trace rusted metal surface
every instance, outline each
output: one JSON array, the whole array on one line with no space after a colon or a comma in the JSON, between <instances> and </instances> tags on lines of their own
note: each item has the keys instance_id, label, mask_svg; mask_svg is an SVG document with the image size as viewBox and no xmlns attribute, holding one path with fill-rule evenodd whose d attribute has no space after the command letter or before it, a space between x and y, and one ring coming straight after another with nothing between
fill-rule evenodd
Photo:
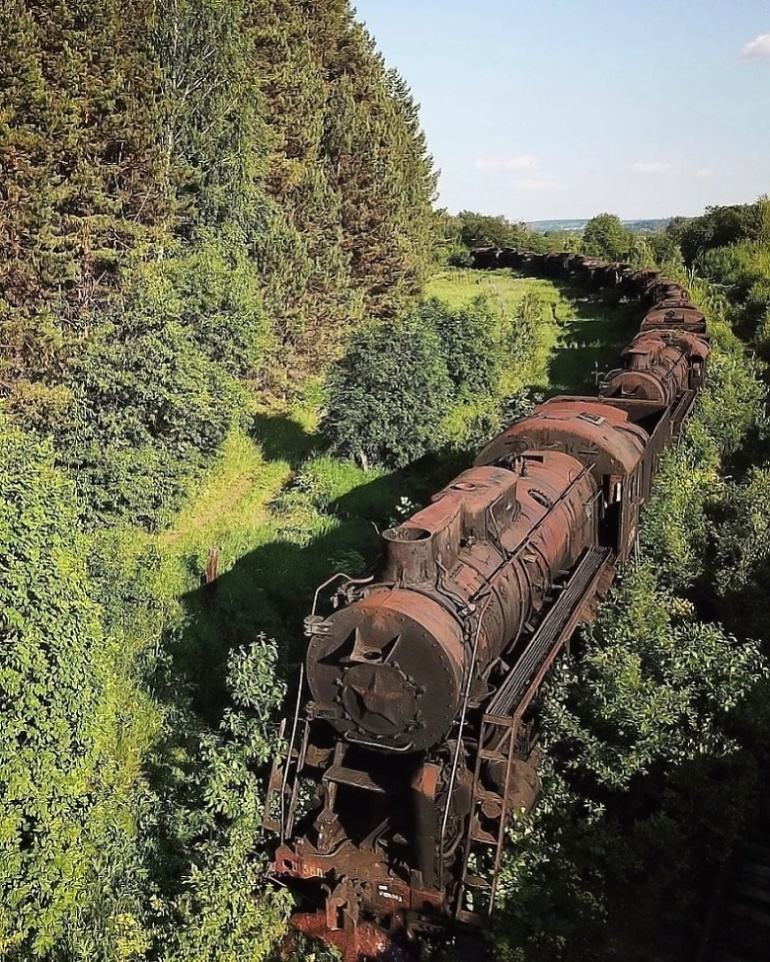
<instances>
[{"instance_id":1,"label":"rusted metal surface","mask_svg":"<svg viewBox=\"0 0 770 962\"><path fill-rule=\"evenodd\" d=\"M444 737L460 709L461 685L470 670L468 636L474 630L478 636L475 685L481 690L490 666L515 642L528 622L538 613L558 571L571 570L582 550L596 539L596 482L577 459L556 451L534 452L518 457L509 467L481 466L467 470L405 524L384 533L386 551L382 581L365 589L365 595L314 628L307 656L308 678L317 713L354 742L405 752L428 750ZM490 597L479 620L473 617L486 595Z\"/></svg>"},{"instance_id":2,"label":"rusted metal surface","mask_svg":"<svg viewBox=\"0 0 770 962\"><path fill-rule=\"evenodd\" d=\"M632 472L643 456L648 437L644 429L630 421L627 412L582 398L559 397L548 401L537 407L530 416L512 424L500 435L489 443L476 459L479 464L493 463L504 457L518 454L529 449L553 449L568 453L587 465L596 466L599 474L623 475Z\"/></svg>"},{"instance_id":3,"label":"rusted metal surface","mask_svg":"<svg viewBox=\"0 0 770 962\"><path fill-rule=\"evenodd\" d=\"M592 616L617 564L629 557L637 540L640 509L648 495L660 454L675 441L702 382L709 351L703 314L689 301L686 289L655 272L575 254L486 248L472 252L472 264L481 269L507 267L578 281L590 289L611 289L638 301L642 329L622 353L622 367L604 379L599 397L554 397L492 439L469 468L404 523L383 533L383 557L375 578L356 581L337 575L321 588L332 592L325 608L320 588L305 626L309 642L294 709L284 725L285 750L276 758L270 779L264 824L280 836L271 872L300 895L324 904L321 912L300 915L297 926L338 946L346 959L395 958L415 933L438 931L452 922L482 926L494 903L496 880L511 811L532 808L539 796L536 696L554 661L580 622Z\"/></svg>"},{"instance_id":4,"label":"rusted metal surface","mask_svg":"<svg viewBox=\"0 0 770 962\"><path fill-rule=\"evenodd\" d=\"M643 317L641 331L657 329L679 329L694 333L706 334L706 321L705 316L697 307L686 300L671 299L661 301Z\"/></svg>"},{"instance_id":5,"label":"rusted metal surface","mask_svg":"<svg viewBox=\"0 0 770 962\"><path fill-rule=\"evenodd\" d=\"M353 929L345 930L328 928L326 911L313 913L298 913L292 919L292 926L307 937L322 940L338 949L344 962L356 962L370 960L380 962L415 962L417 956L415 944L406 934L398 931L388 932L370 922L363 922ZM294 954L289 950L286 957L290 957Z\"/></svg>"},{"instance_id":6,"label":"rusted metal surface","mask_svg":"<svg viewBox=\"0 0 770 962\"><path fill-rule=\"evenodd\" d=\"M683 392L692 387L700 387L710 347L703 337L685 330L673 330L656 328L642 331L621 354L622 368L608 374L600 387L600 393L606 397L636 398L653 402L669 408Z\"/></svg>"}]
</instances>

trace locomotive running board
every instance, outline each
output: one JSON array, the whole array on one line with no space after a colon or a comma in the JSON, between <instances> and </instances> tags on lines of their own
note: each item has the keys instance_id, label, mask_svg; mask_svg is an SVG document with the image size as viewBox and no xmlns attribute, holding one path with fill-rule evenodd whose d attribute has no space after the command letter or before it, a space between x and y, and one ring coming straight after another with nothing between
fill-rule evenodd
<instances>
[{"instance_id":1,"label":"locomotive running board","mask_svg":"<svg viewBox=\"0 0 770 962\"><path fill-rule=\"evenodd\" d=\"M558 599L552 606L484 714L477 749L468 833L466 839L462 873L455 904L455 917L459 922L475 926L484 925L493 909L511 803L510 793L514 760L518 752L523 717L554 661L581 622L590 619L586 606L595 593L602 576L611 570L614 557L612 550L591 548L586 551ZM506 767L502 794L494 796L482 785L482 763L488 760L497 760ZM494 865L490 881L470 873L469 864L484 864L483 848L488 852L491 846L494 850ZM469 889L485 896L486 913L465 908L465 895ZM496 821L493 832L481 828L483 805L487 822Z\"/></svg>"},{"instance_id":2,"label":"locomotive running board","mask_svg":"<svg viewBox=\"0 0 770 962\"><path fill-rule=\"evenodd\" d=\"M612 551L607 548L601 549L589 548L584 554L560 595L550 609L489 705L484 717L508 718L515 708L519 709L535 683L535 690L560 650L574 631L581 618L582 609L587 598L591 596L600 577L612 557Z\"/></svg>"}]
</instances>

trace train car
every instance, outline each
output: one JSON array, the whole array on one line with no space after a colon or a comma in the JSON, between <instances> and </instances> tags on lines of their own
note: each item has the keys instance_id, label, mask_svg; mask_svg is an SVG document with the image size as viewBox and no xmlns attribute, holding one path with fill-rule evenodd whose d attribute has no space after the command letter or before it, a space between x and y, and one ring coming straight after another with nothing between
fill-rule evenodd
<instances>
[{"instance_id":1,"label":"train car","mask_svg":"<svg viewBox=\"0 0 770 962\"><path fill-rule=\"evenodd\" d=\"M649 432L630 418L627 410L584 397L560 397L548 401L536 408L530 416L514 423L484 448L476 460L477 464L495 463L530 448L555 449L569 454L579 460L595 479L600 522L597 546L611 549L616 559L621 562L627 559L632 549L638 524L639 495L647 494L638 480L644 473L644 459L649 440Z\"/></svg>"},{"instance_id":2,"label":"train car","mask_svg":"<svg viewBox=\"0 0 770 962\"><path fill-rule=\"evenodd\" d=\"M653 308L645 314L641 324L640 331L646 331L658 329L681 330L703 336L706 334L706 318L704 314L696 305L685 299L668 299L655 304Z\"/></svg>"},{"instance_id":3,"label":"train car","mask_svg":"<svg viewBox=\"0 0 770 962\"><path fill-rule=\"evenodd\" d=\"M302 736L294 731L286 757L273 767L265 824L282 836L273 867L278 879L328 889L325 911L332 929L352 929L366 918L390 927L396 917L411 930L428 931L465 910L459 891L468 874L468 847L481 830L477 805L485 819L502 821L513 805L530 808L538 792L532 747L510 744L494 758L478 757L482 707L497 692L551 600L553 590L599 542L601 499L594 473L578 459L561 451L533 449L478 465L460 475L409 520L383 534L384 560L377 577L368 584L345 582L337 609L324 616L314 610L307 622L309 642L305 665L309 699L300 691ZM616 444L641 456L642 439L623 437ZM498 810L489 816L495 784ZM609 556L599 552L595 575ZM523 672L519 683L526 688L531 678ZM301 798L315 799L303 812Z\"/></svg>"},{"instance_id":4,"label":"train car","mask_svg":"<svg viewBox=\"0 0 770 962\"><path fill-rule=\"evenodd\" d=\"M542 268L544 276L557 279L563 279L570 276L572 265L575 255L569 252L550 252L544 255Z\"/></svg>"},{"instance_id":5,"label":"train car","mask_svg":"<svg viewBox=\"0 0 770 962\"><path fill-rule=\"evenodd\" d=\"M665 278L659 278L646 285L644 296L648 303L652 305L665 300L689 300L689 291L683 285Z\"/></svg>"},{"instance_id":6,"label":"train car","mask_svg":"<svg viewBox=\"0 0 770 962\"><path fill-rule=\"evenodd\" d=\"M499 267L499 249L495 247L482 247L471 250L470 255L470 263L472 268L490 270Z\"/></svg>"},{"instance_id":7,"label":"train car","mask_svg":"<svg viewBox=\"0 0 770 962\"><path fill-rule=\"evenodd\" d=\"M703 315L683 297L656 302L622 356L622 366L604 379L597 397L552 397L490 441L469 468L433 497L430 504L382 535L382 560L373 577L360 580L337 574L319 589L305 624L308 645L293 712L284 724L285 750L274 759L263 823L279 836L272 875L318 909L295 924L323 935L355 959L358 934L372 925L380 933L436 932L450 925L483 926L493 906L510 812L531 809L539 796L536 697L553 663L580 623L590 617L616 571L636 550L641 508L647 499L661 454L676 438L702 384L709 351ZM657 274L578 255L545 255L487 248L473 254L480 269L502 262L581 280L588 286L631 288L646 309L651 283L656 295L687 294Z\"/></svg>"},{"instance_id":8,"label":"train car","mask_svg":"<svg viewBox=\"0 0 770 962\"><path fill-rule=\"evenodd\" d=\"M654 328L641 331L623 351L621 357L622 367L606 375L600 387L600 395L607 397L636 398L656 402L662 406L671 407L687 390L698 390L702 385L709 348L705 339L698 334L683 330Z\"/></svg>"}]
</instances>

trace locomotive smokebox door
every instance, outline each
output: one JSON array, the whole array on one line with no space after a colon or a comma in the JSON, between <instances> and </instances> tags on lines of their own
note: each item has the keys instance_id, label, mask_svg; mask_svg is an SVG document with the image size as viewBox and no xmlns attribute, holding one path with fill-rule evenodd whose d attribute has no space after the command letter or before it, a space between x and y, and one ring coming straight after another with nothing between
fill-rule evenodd
<instances>
[{"instance_id":1,"label":"locomotive smokebox door","mask_svg":"<svg viewBox=\"0 0 770 962\"><path fill-rule=\"evenodd\" d=\"M463 669L462 633L456 621L434 601L411 591L385 589L329 616L322 633L314 633L308 649L308 678L318 716L327 720L351 742L385 750L405 752L426 750L444 736L459 708Z\"/></svg>"}]
</instances>

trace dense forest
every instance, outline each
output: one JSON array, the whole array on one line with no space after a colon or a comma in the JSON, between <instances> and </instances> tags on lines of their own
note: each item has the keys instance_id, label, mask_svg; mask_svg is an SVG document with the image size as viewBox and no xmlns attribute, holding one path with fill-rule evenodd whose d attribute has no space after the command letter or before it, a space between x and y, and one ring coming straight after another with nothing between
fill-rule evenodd
<instances>
[{"instance_id":1,"label":"dense forest","mask_svg":"<svg viewBox=\"0 0 770 962\"><path fill-rule=\"evenodd\" d=\"M435 211L436 175L408 87L384 62L346 0L81 0L0 0L0 389L0 699L0 957L12 960L260 960L273 956L287 926L289 896L263 883L268 848L260 827L265 767L274 749L286 686L302 648L300 624L315 585L340 566L356 574L373 562L379 527L421 503L484 439L550 389L583 382L560 355L572 354L569 324L590 308L571 291L521 278L486 288L462 269L478 243L573 249L664 267L687 282L707 310L716 351L707 389L682 445L669 455L647 514L641 557L624 575L598 620L553 680L543 722L547 748L544 804L514 831L490 950L499 960L648 958L661 905L670 919L695 917L703 891L691 881L719 863L751 818L764 779L770 537L766 508L770 477L764 362L770 360L770 204L766 201L672 221L664 233L631 236L614 216L600 214L581 235L538 235L503 218ZM209 547L220 550L221 577L209 588L199 582ZM597 306L622 333L628 305Z\"/></svg>"},{"instance_id":2,"label":"dense forest","mask_svg":"<svg viewBox=\"0 0 770 962\"><path fill-rule=\"evenodd\" d=\"M282 931L288 905L282 894L262 890L258 836L261 787L256 771L268 758L283 687L274 667L282 657L254 620L233 638L216 686L202 694L192 672L203 656L189 638L195 627L158 545L142 534L166 524L213 456L253 423L257 396L284 396L339 353L359 326L398 315L417 293L430 261L435 177L407 87L384 63L345 1L193 0L82 2L8 0L3 2L0 68L0 293L2 389L2 615L0 777L3 799L0 865L0 955L13 959L262 958Z\"/></svg>"}]
</instances>

